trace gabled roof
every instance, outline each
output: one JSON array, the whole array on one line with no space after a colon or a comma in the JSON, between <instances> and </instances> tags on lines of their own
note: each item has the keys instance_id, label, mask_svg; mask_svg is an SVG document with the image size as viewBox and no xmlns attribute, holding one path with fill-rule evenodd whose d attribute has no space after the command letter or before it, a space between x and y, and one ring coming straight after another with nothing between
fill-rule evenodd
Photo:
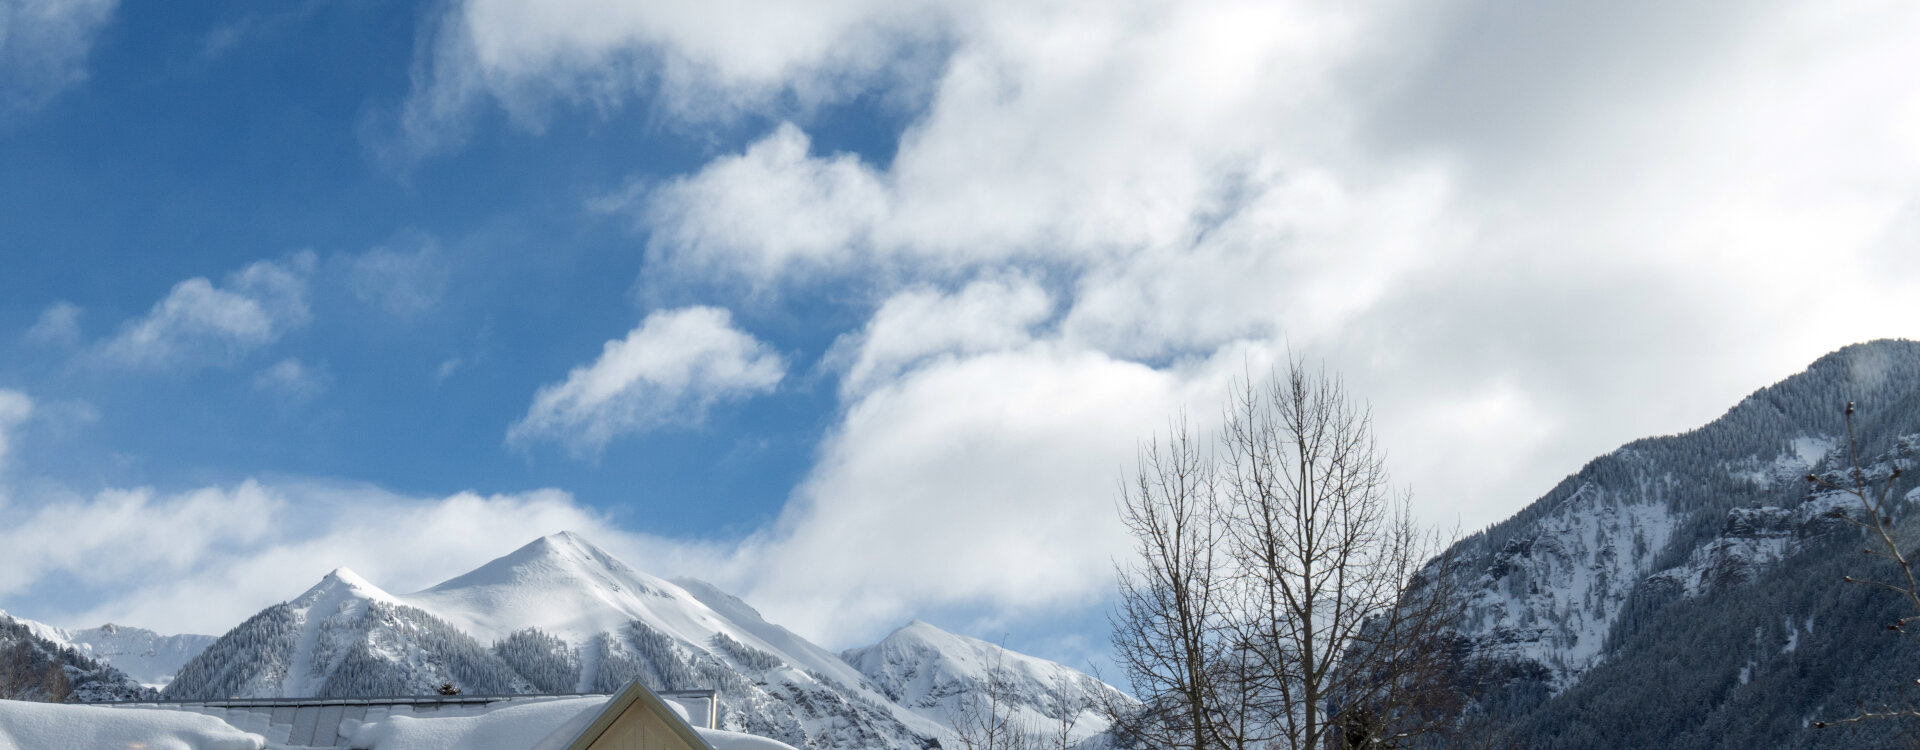
<instances>
[{"instance_id":1,"label":"gabled roof","mask_svg":"<svg viewBox=\"0 0 1920 750\"><path fill-rule=\"evenodd\" d=\"M659 697L636 681L631 681L602 707L592 721L566 746L564 750L586 750L615 724L621 715L636 703L641 703L662 718L671 731L697 750L715 750L712 746Z\"/></svg>"}]
</instances>

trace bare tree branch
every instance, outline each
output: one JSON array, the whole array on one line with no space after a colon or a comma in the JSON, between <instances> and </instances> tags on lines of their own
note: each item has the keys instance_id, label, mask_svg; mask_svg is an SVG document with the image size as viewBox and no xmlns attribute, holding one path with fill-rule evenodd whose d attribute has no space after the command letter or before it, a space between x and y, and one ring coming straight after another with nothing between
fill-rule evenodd
<instances>
[{"instance_id":1,"label":"bare tree branch","mask_svg":"<svg viewBox=\"0 0 1920 750\"><path fill-rule=\"evenodd\" d=\"M1114 616L1116 652L1148 708L1131 717L1115 716L1116 725L1156 748L1257 748L1396 747L1449 725L1464 706L1447 691L1452 665L1447 645L1461 610L1453 559L1438 554L1443 540L1414 521L1409 495L1393 492L1368 410L1349 397L1339 379L1294 361L1257 383L1249 377L1232 390L1211 460L1179 422L1167 440L1142 451L1139 478L1126 493L1122 514L1135 538L1140 562L1121 571L1121 606Z\"/></svg>"}]
</instances>

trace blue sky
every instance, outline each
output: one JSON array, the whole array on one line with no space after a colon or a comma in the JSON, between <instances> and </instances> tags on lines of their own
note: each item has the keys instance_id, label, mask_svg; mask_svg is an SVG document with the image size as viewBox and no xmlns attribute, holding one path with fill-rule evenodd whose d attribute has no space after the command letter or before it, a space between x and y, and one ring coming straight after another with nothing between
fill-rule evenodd
<instances>
[{"instance_id":1,"label":"blue sky","mask_svg":"<svg viewBox=\"0 0 1920 750\"><path fill-rule=\"evenodd\" d=\"M1899 72L1919 68L1920 12L1902 3L1612 3L1544 9L1489 2L874 2L649 4L555 1L123 4L108 0L0 0L0 528L0 609L69 626L107 619L169 630L218 631L343 564L398 592L422 588L548 532L572 527L647 570L710 579L830 648L865 643L914 617L1076 664L1100 658L1113 561L1127 554L1111 503L1134 446L1184 409L1205 429L1232 378L1292 352L1327 362L1373 405L1392 468L1430 522L1473 529L1506 517L1588 459L1635 437L1691 428L1839 345L1916 331L1920 222L1920 100Z\"/></svg>"}]
</instances>

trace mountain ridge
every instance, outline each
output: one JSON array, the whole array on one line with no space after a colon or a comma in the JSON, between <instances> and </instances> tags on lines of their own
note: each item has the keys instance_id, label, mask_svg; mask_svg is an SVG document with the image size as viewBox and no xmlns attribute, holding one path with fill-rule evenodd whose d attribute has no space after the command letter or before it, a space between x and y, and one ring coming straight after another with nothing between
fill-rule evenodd
<instances>
[{"instance_id":1,"label":"mountain ridge","mask_svg":"<svg viewBox=\"0 0 1920 750\"><path fill-rule=\"evenodd\" d=\"M605 692L635 678L655 689L713 688L721 694L721 727L774 738L807 748L931 748L953 740L943 712L918 710L890 699L870 677L840 657L765 619L747 603L705 582L690 578L668 581L630 567L577 534L565 532L544 536L459 576L412 594L394 595L345 568L336 569L297 597L263 610L229 631L186 665L164 691L167 698L324 697L428 692L445 680L473 692ZM1063 666L1015 653L1008 661L1050 665L1055 673L1093 679ZM1043 686L1025 685L1022 691L1036 694Z\"/></svg>"}]
</instances>

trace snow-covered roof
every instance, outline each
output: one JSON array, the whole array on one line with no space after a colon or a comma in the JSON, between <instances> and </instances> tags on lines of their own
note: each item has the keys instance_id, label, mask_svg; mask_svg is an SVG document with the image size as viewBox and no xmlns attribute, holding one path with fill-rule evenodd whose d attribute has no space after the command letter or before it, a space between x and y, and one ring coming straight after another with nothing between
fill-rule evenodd
<instances>
[{"instance_id":1,"label":"snow-covered roof","mask_svg":"<svg viewBox=\"0 0 1920 750\"><path fill-rule=\"evenodd\" d=\"M274 699L181 702L138 702L80 705L0 701L0 747L87 750L100 747L173 746L225 750L290 750L298 748L353 748L363 750L574 750L589 746L634 704L642 704L695 750L793 750L779 741L711 729L712 706L710 690L658 696L635 682L613 695L503 696L441 696L345 699Z\"/></svg>"}]
</instances>

